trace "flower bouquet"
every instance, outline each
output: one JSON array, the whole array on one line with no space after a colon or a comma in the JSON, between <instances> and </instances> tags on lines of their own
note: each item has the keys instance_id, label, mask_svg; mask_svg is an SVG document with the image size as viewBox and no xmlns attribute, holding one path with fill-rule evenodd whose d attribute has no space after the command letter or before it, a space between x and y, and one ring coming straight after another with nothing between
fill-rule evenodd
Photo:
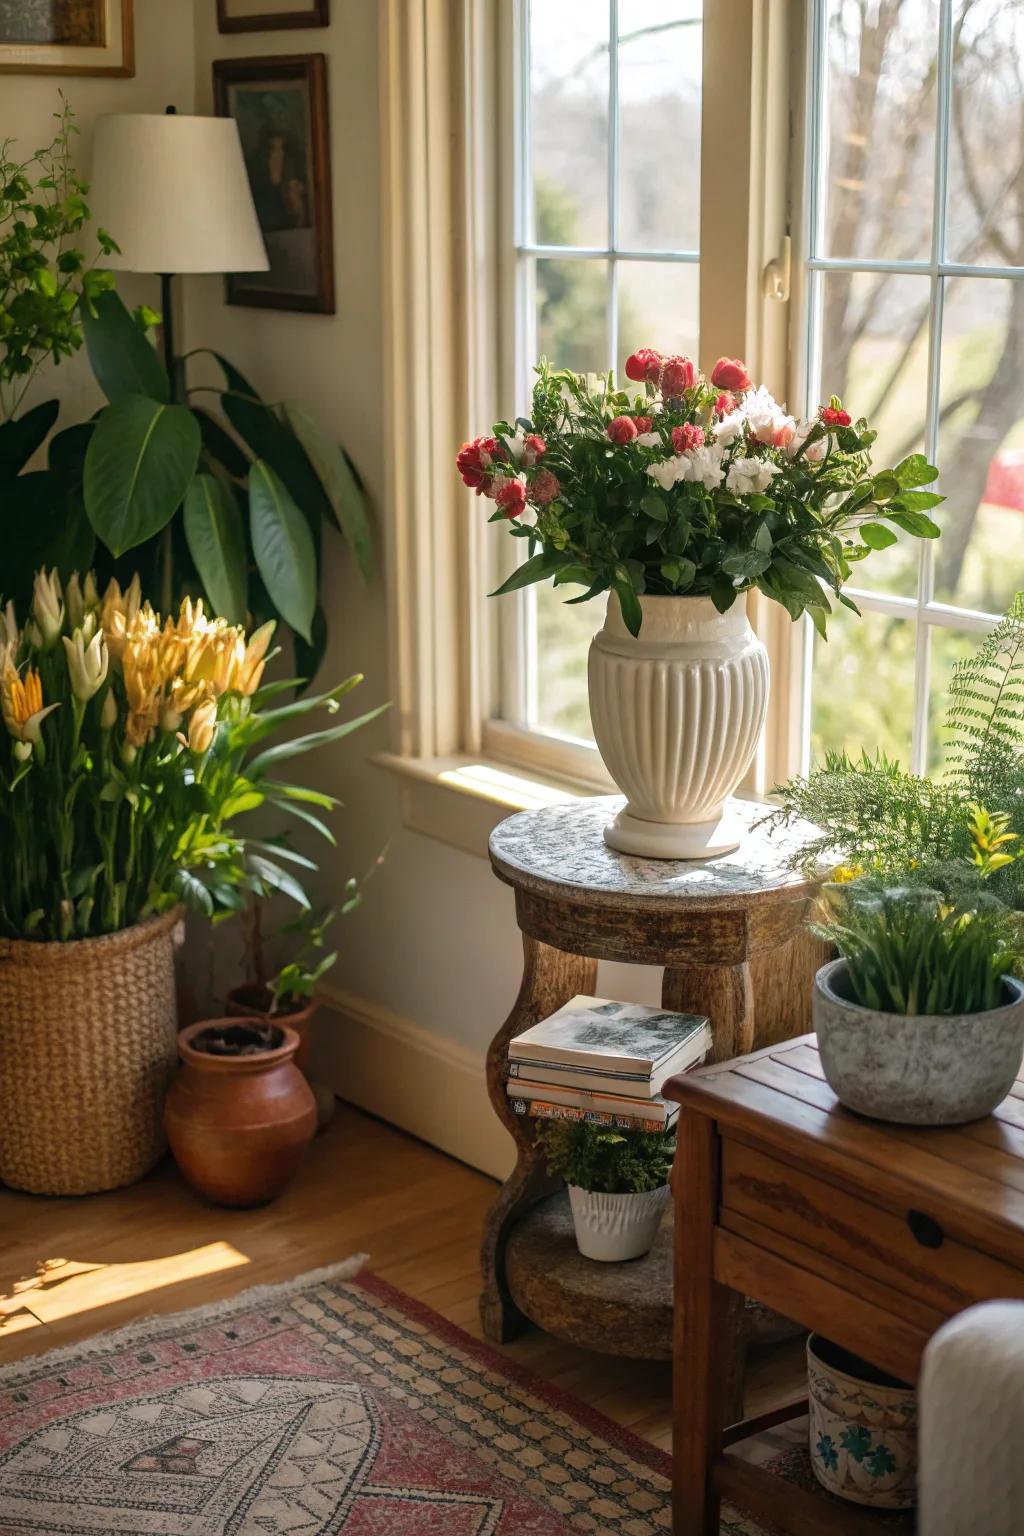
<instances>
[{"instance_id":1,"label":"flower bouquet","mask_svg":"<svg viewBox=\"0 0 1024 1536\"><path fill-rule=\"evenodd\" d=\"M262 684L274 626L267 623L250 636L186 599L176 617L161 618L141 597L137 578L124 593L113 580L101 600L91 575L62 587L56 572L39 572L24 626L9 602L0 620L0 833L6 864L0 892L0 1178L18 1187L66 1194L128 1182L149 1167L161 1149L160 1108L176 1052L172 933L184 901L215 917L240 909L247 895L279 890L308 907L302 885L288 866L315 867L282 837L267 841L245 831L245 816L266 805L296 814L329 836L317 812L333 808L334 799L277 777L288 757L345 737L381 711L267 746L271 734L318 709L334 712L359 675L322 694L274 705L295 680Z\"/></svg>"},{"instance_id":2,"label":"flower bouquet","mask_svg":"<svg viewBox=\"0 0 1024 1536\"><path fill-rule=\"evenodd\" d=\"M784 606L794 620L806 611L824 638L830 597L857 611L842 589L857 561L896 543L899 533L933 539L940 531L928 513L943 497L926 489L938 471L917 453L890 469L872 470L870 450L876 435L863 418L855 422L836 397L809 419L798 420L752 379L742 361L722 357L707 378L688 358L641 349L626 360L630 389L617 389L612 375L581 375L539 364L531 414L463 445L456 462L465 483L496 504L491 521L509 520L513 535L527 542L528 556L497 590L504 594L542 580L582 590L571 603L612 592L606 623L591 649L590 690L595 739L612 776L629 797L629 806L606 835L613 846L634 853L698 858L736 846L735 827L722 828L723 807L756 751L767 703L767 660L746 619L744 594L752 588Z\"/></svg>"}]
</instances>

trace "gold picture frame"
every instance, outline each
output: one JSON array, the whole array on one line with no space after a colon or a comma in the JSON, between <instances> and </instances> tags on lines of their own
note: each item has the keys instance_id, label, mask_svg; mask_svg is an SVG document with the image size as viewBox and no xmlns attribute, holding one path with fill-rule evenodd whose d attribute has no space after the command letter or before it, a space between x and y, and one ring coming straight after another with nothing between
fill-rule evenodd
<instances>
[{"instance_id":1,"label":"gold picture frame","mask_svg":"<svg viewBox=\"0 0 1024 1536\"><path fill-rule=\"evenodd\" d=\"M135 73L133 0L0 0L0 73L17 74L133 77Z\"/></svg>"}]
</instances>

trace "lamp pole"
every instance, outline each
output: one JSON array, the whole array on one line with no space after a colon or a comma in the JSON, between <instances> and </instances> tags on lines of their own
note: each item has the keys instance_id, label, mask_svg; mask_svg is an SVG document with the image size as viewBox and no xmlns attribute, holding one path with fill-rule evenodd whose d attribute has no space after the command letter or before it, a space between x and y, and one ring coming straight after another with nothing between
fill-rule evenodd
<instances>
[{"instance_id":1,"label":"lamp pole","mask_svg":"<svg viewBox=\"0 0 1024 1536\"><path fill-rule=\"evenodd\" d=\"M160 274L161 294L161 330L163 361L169 381L171 402L176 402L178 397L173 318L173 274L165 272ZM174 561L172 519L165 526L162 537L160 563L161 611L165 618L170 614L173 601L173 571ZM165 110L165 115L176 115L176 107L170 103Z\"/></svg>"}]
</instances>

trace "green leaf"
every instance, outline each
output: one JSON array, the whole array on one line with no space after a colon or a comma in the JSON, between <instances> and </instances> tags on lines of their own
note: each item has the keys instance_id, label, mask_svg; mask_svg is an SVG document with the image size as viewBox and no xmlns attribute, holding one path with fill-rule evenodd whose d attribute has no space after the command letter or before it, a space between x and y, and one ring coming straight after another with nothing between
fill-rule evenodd
<instances>
[{"instance_id":1,"label":"green leaf","mask_svg":"<svg viewBox=\"0 0 1024 1536\"><path fill-rule=\"evenodd\" d=\"M372 543L365 499L342 450L313 418L294 401L285 401L283 408L286 419L302 447L327 496L339 526L355 556L364 577L369 579L373 571Z\"/></svg>"},{"instance_id":2,"label":"green leaf","mask_svg":"<svg viewBox=\"0 0 1024 1536\"><path fill-rule=\"evenodd\" d=\"M92 421L75 424L52 437L48 445L47 458L49 468L58 473L67 486L80 486L83 478L85 454L96 426Z\"/></svg>"},{"instance_id":3,"label":"green leaf","mask_svg":"<svg viewBox=\"0 0 1024 1536\"><path fill-rule=\"evenodd\" d=\"M739 579L751 579L761 574L771 562L771 554L758 549L734 551L722 559L722 569L727 574Z\"/></svg>"},{"instance_id":4,"label":"green leaf","mask_svg":"<svg viewBox=\"0 0 1024 1536\"><path fill-rule=\"evenodd\" d=\"M946 499L943 495L933 492L911 491L903 491L895 500L894 507L900 510L915 511L923 511L942 504Z\"/></svg>"},{"instance_id":5,"label":"green leaf","mask_svg":"<svg viewBox=\"0 0 1024 1536\"><path fill-rule=\"evenodd\" d=\"M505 581L489 595L494 596L504 595L545 579L561 567L570 563L570 556L559 551L545 550L533 556L517 567Z\"/></svg>"},{"instance_id":6,"label":"green leaf","mask_svg":"<svg viewBox=\"0 0 1024 1536\"><path fill-rule=\"evenodd\" d=\"M173 883L178 893L187 904L208 916L212 914L214 909L213 899L205 884L196 876L186 869L180 868L174 874Z\"/></svg>"},{"instance_id":7,"label":"green leaf","mask_svg":"<svg viewBox=\"0 0 1024 1536\"><path fill-rule=\"evenodd\" d=\"M0 564L0 593L4 599L12 598L20 605L26 602L30 594L35 570L49 562L50 550L65 528L68 510L68 495L58 476L51 471L43 470L26 473L16 477L4 487L0 503L0 546L3 552Z\"/></svg>"},{"instance_id":8,"label":"green leaf","mask_svg":"<svg viewBox=\"0 0 1024 1536\"><path fill-rule=\"evenodd\" d=\"M390 707L389 701L354 719L337 726L285 741L264 750L247 765L246 772L254 780L261 777L270 769L280 762L343 739L379 716ZM308 794L300 796L293 793L288 798L311 799ZM282 793L283 787L275 784L276 793Z\"/></svg>"},{"instance_id":9,"label":"green leaf","mask_svg":"<svg viewBox=\"0 0 1024 1536\"><path fill-rule=\"evenodd\" d=\"M256 460L250 472L249 483L250 531L256 563L268 593L278 612L307 643L312 642L312 624L316 603L317 574L314 544L308 524L286 488L272 468L261 460Z\"/></svg>"},{"instance_id":10,"label":"green leaf","mask_svg":"<svg viewBox=\"0 0 1024 1536\"><path fill-rule=\"evenodd\" d=\"M197 474L189 487L184 502L184 530L189 550L214 612L234 624L245 623L247 602L247 558L242 517L233 495L211 474Z\"/></svg>"},{"instance_id":11,"label":"green leaf","mask_svg":"<svg viewBox=\"0 0 1024 1536\"><path fill-rule=\"evenodd\" d=\"M279 891L287 895L303 908L310 909L310 903L308 897L297 879L272 861L258 854L250 854L247 858L248 867L270 889Z\"/></svg>"},{"instance_id":12,"label":"green leaf","mask_svg":"<svg viewBox=\"0 0 1024 1536\"><path fill-rule=\"evenodd\" d=\"M194 414L199 421L204 450L209 457L221 465L230 476L237 479L243 479L247 476L251 462L249 457L219 421L206 410L193 407Z\"/></svg>"},{"instance_id":13,"label":"green leaf","mask_svg":"<svg viewBox=\"0 0 1024 1536\"><path fill-rule=\"evenodd\" d=\"M612 587L618 598L626 628L634 637L638 636L642 625L642 610L639 599L627 574L615 572L612 582Z\"/></svg>"},{"instance_id":14,"label":"green leaf","mask_svg":"<svg viewBox=\"0 0 1024 1536\"><path fill-rule=\"evenodd\" d=\"M872 499L879 504L890 501L900 493L900 483L895 474L889 471L883 471L874 477L872 484Z\"/></svg>"},{"instance_id":15,"label":"green leaf","mask_svg":"<svg viewBox=\"0 0 1024 1536\"><path fill-rule=\"evenodd\" d=\"M91 313L88 305L83 304L81 312L85 341L93 371L107 399L113 403L127 396L145 396L164 405L170 401L170 384L166 370L145 332L133 318L117 294L111 289L95 298Z\"/></svg>"},{"instance_id":16,"label":"green leaf","mask_svg":"<svg viewBox=\"0 0 1024 1536\"><path fill-rule=\"evenodd\" d=\"M923 538L936 538L940 536L940 530L937 524L923 512L902 511L890 506L884 514L889 520L913 536Z\"/></svg>"},{"instance_id":17,"label":"green leaf","mask_svg":"<svg viewBox=\"0 0 1024 1536\"><path fill-rule=\"evenodd\" d=\"M299 686L300 695L315 678L318 673L326 651L328 636L326 617L323 609L318 602L314 612L311 631L311 638L309 642L299 635L294 636L295 663L302 675L302 680Z\"/></svg>"},{"instance_id":18,"label":"green leaf","mask_svg":"<svg viewBox=\"0 0 1024 1536\"><path fill-rule=\"evenodd\" d=\"M39 404L15 419L9 420L0 425L0 481L17 476L44 440L56 421L59 411L59 400L53 399Z\"/></svg>"},{"instance_id":19,"label":"green leaf","mask_svg":"<svg viewBox=\"0 0 1024 1536\"><path fill-rule=\"evenodd\" d=\"M102 411L86 452L84 468L85 509L96 533L116 556L152 538L173 516L184 498L195 469L201 445L199 428L191 412L182 405L164 405L140 395L125 395Z\"/></svg>"},{"instance_id":20,"label":"green leaf","mask_svg":"<svg viewBox=\"0 0 1024 1536\"><path fill-rule=\"evenodd\" d=\"M659 522L667 522L669 514L664 498L656 491L648 490L641 499L640 507L645 514Z\"/></svg>"},{"instance_id":21,"label":"green leaf","mask_svg":"<svg viewBox=\"0 0 1024 1536\"><path fill-rule=\"evenodd\" d=\"M861 526L859 531L864 543L874 550L881 550L891 546L897 542L897 536L892 530L879 523L866 523Z\"/></svg>"},{"instance_id":22,"label":"green leaf","mask_svg":"<svg viewBox=\"0 0 1024 1536\"><path fill-rule=\"evenodd\" d=\"M920 454L913 454L901 461L892 472L899 483L901 487L913 487L933 482L938 476L938 469L929 463L925 456Z\"/></svg>"}]
</instances>

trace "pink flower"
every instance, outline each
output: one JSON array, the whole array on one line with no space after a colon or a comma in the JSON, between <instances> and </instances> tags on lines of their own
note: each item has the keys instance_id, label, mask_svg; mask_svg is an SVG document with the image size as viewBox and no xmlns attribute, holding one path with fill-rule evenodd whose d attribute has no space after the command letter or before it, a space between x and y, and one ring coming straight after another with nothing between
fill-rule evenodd
<instances>
[{"instance_id":1,"label":"pink flower","mask_svg":"<svg viewBox=\"0 0 1024 1536\"><path fill-rule=\"evenodd\" d=\"M501 508L509 519L514 519L522 515L526 508L526 489L524 484L521 480L513 478L505 481L498 490L495 497L496 504Z\"/></svg>"},{"instance_id":2,"label":"pink flower","mask_svg":"<svg viewBox=\"0 0 1024 1536\"><path fill-rule=\"evenodd\" d=\"M844 410L831 407L822 407L820 414L821 420L825 425L845 427L850 426L852 421L851 415Z\"/></svg>"},{"instance_id":3,"label":"pink flower","mask_svg":"<svg viewBox=\"0 0 1024 1536\"><path fill-rule=\"evenodd\" d=\"M650 348L641 348L627 358L625 366L626 377L635 382L648 382L657 383L661 367L661 354Z\"/></svg>"},{"instance_id":4,"label":"pink flower","mask_svg":"<svg viewBox=\"0 0 1024 1536\"><path fill-rule=\"evenodd\" d=\"M634 439L638 434L636 426L631 418L624 415L620 415L612 420L607 427L607 434L612 441L618 445L623 445Z\"/></svg>"},{"instance_id":5,"label":"pink flower","mask_svg":"<svg viewBox=\"0 0 1024 1536\"><path fill-rule=\"evenodd\" d=\"M651 432L653 428L652 418L641 415L636 415L632 419L638 435Z\"/></svg>"},{"instance_id":6,"label":"pink flower","mask_svg":"<svg viewBox=\"0 0 1024 1536\"><path fill-rule=\"evenodd\" d=\"M494 460L505 457L500 442L496 437L478 437L463 445L457 456L456 462L457 468L465 484L475 489L478 495L492 495L492 477L489 471Z\"/></svg>"},{"instance_id":7,"label":"pink flower","mask_svg":"<svg viewBox=\"0 0 1024 1536\"><path fill-rule=\"evenodd\" d=\"M523 441L522 463L531 468L546 453L546 444L543 438L536 434L531 433L526 435Z\"/></svg>"},{"instance_id":8,"label":"pink flower","mask_svg":"<svg viewBox=\"0 0 1024 1536\"><path fill-rule=\"evenodd\" d=\"M530 497L537 505L546 506L560 494L560 484L554 472L546 468L541 468L534 478L530 490Z\"/></svg>"},{"instance_id":9,"label":"pink flower","mask_svg":"<svg viewBox=\"0 0 1024 1536\"><path fill-rule=\"evenodd\" d=\"M702 446L705 440L705 434L702 428L691 423L687 423L672 428L672 442L676 453L680 454L689 452Z\"/></svg>"},{"instance_id":10,"label":"pink flower","mask_svg":"<svg viewBox=\"0 0 1024 1536\"><path fill-rule=\"evenodd\" d=\"M717 396L713 409L715 414L721 416L730 414L737 410L739 402L731 391L724 391Z\"/></svg>"},{"instance_id":11,"label":"pink flower","mask_svg":"<svg viewBox=\"0 0 1024 1536\"><path fill-rule=\"evenodd\" d=\"M723 357L718 360L711 374L711 382L717 389L742 392L752 388L752 382L745 365L740 359Z\"/></svg>"},{"instance_id":12,"label":"pink flower","mask_svg":"<svg viewBox=\"0 0 1024 1536\"><path fill-rule=\"evenodd\" d=\"M667 398L677 398L696 383L696 368L694 363L686 357L675 356L665 360L661 377L662 394Z\"/></svg>"}]
</instances>

